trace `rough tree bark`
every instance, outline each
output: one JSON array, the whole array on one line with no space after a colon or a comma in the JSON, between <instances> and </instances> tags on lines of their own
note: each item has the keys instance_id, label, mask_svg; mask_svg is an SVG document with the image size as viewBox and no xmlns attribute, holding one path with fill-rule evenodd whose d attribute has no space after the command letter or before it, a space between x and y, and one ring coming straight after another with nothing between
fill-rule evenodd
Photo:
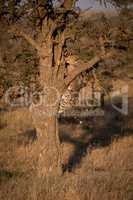
<instances>
[{"instance_id":1,"label":"rough tree bark","mask_svg":"<svg viewBox=\"0 0 133 200\"><path fill-rule=\"evenodd\" d=\"M42 114L41 113L40 117L35 114L34 118L36 127L37 129L37 141L36 145L37 155L37 163L36 167L37 171L37 174L39 178L46 176L54 177L59 176L62 174L61 165L61 155L60 142L58 132L58 121L56 116L55 115L47 116L42 116ZM38 107L36 111L37 113L38 111Z\"/></svg>"}]
</instances>

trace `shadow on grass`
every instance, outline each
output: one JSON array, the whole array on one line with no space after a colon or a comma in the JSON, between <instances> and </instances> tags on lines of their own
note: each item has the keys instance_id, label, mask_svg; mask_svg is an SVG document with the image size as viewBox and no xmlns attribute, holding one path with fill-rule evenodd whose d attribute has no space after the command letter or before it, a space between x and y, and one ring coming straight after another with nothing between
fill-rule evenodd
<instances>
[{"instance_id":1,"label":"shadow on grass","mask_svg":"<svg viewBox=\"0 0 133 200\"><path fill-rule=\"evenodd\" d=\"M28 129L23 133L21 134L16 138L18 146L19 145L27 145L34 142L37 138L37 136L36 129Z\"/></svg>"},{"instance_id":2,"label":"shadow on grass","mask_svg":"<svg viewBox=\"0 0 133 200\"><path fill-rule=\"evenodd\" d=\"M6 127L8 125L5 123L1 123L0 121L0 130Z\"/></svg>"},{"instance_id":3,"label":"shadow on grass","mask_svg":"<svg viewBox=\"0 0 133 200\"><path fill-rule=\"evenodd\" d=\"M23 176L23 175L22 171L21 173L16 171L10 171L6 170L2 169L4 170L0 170L0 182L3 181L8 181L13 178Z\"/></svg>"},{"instance_id":4,"label":"shadow on grass","mask_svg":"<svg viewBox=\"0 0 133 200\"><path fill-rule=\"evenodd\" d=\"M98 148L107 146L111 144L113 140L122 137L126 136L133 135L133 129L129 127L128 126L128 121L132 119L132 110L130 109L128 116L125 116L113 109L111 105L107 105L109 106L105 106L104 111L105 109L105 114L102 119L103 122L101 126L101 122L99 118L100 117L92 117L91 120L91 125L89 118L88 119L88 123L82 125L81 130L82 128L82 132L80 136L81 137L76 138L72 137L71 133L64 130L60 130L60 139L62 143L69 143L74 145L74 151L70 156L67 164L63 164L63 172L69 171L70 173L76 167L79 165L82 160L82 156L83 157L87 154L88 150L90 151L95 148ZM90 125L92 126L92 120L93 122L93 126L91 130L91 132L89 127ZM133 100L131 101L130 99L130 105L133 101Z\"/></svg>"}]
</instances>

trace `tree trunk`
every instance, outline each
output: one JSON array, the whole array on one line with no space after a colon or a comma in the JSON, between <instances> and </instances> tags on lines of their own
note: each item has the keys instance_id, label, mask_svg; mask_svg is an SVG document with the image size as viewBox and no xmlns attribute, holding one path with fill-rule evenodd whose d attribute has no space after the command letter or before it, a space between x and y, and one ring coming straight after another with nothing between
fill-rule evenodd
<instances>
[{"instance_id":1,"label":"tree trunk","mask_svg":"<svg viewBox=\"0 0 133 200\"><path fill-rule=\"evenodd\" d=\"M34 111L34 117L37 133L36 153L37 157L37 173L39 178L46 177L53 177L58 176L62 174L61 159L61 149L59 136L58 121L57 116L52 114L53 115L47 116L49 115L43 116L43 114L38 117L37 114L39 111L38 112L36 108ZM49 109L48 112L50 112Z\"/></svg>"}]
</instances>

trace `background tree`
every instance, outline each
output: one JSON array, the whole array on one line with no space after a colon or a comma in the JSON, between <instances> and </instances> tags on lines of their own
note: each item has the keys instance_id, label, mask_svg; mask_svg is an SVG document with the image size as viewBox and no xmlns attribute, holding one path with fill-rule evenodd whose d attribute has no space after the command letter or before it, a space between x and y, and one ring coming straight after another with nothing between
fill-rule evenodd
<instances>
[{"instance_id":1,"label":"background tree","mask_svg":"<svg viewBox=\"0 0 133 200\"><path fill-rule=\"evenodd\" d=\"M107 3L111 3L112 4L116 7L126 6L133 3L133 1L131 0L96 0L98 1L102 4L107 5Z\"/></svg>"}]
</instances>

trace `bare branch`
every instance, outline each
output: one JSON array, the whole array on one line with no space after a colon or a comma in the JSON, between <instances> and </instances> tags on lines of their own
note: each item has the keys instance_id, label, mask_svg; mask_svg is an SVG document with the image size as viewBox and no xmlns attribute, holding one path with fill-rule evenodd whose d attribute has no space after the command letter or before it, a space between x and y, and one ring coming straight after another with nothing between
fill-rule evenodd
<instances>
[{"instance_id":1,"label":"bare branch","mask_svg":"<svg viewBox=\"0 0 133 200\"><path fill-rule=\"evenodd\" d=\"M37 50L41 51L41 47L36 43L36 41L27 34L22 31L20 31L15 27L11 27L13 28L10 28L8 32L11 33L15 34L16 36L23 37L28 43L32 45L32 47L33 47Z\"/></svg>"},{"instance_id":2,"label":"bare branch","mask_svg":"<svg viewBox=\"0 0 133 200\"><path fill-rule=\"evenodd\" d=\"M104 56L106 52L105 47L105 42L103 37L101 36L99 39L99 41L101 49L101 52Z\"/></svg>"},{"instance_id":3,"label":"bare branch","mask_svg":"<svg viewBox=\"0 0 133 200\"><path fill-rule=\"evenodd\" d=\"M60 42L58 46L58 51L56 61L57 59L57 63L56 64L58 68L61 62L62 54L62 53L65 40L64 35L64 33L62 33L62 35L60 37Z\"/></svg>"},{"instance_id":4,"label":"bare branch","mask_svg":"<svg viewBox=\"0 0 133 200\"><path fill-rule=\"evenodd\" d=\"M75 68L71 73L65 80L65 85L68 86L69 86L70 83L74 80L75 80L78 75L83 72L89 69L90 70L92 69L94 65L98 63L102 60L103 60L112 56L112 53L107 53L106 55L98 56L96 56L88 62L80 62L76 64L80 65L80 67L77 67L76 71Z\"/></svg>"}]
</instances>

